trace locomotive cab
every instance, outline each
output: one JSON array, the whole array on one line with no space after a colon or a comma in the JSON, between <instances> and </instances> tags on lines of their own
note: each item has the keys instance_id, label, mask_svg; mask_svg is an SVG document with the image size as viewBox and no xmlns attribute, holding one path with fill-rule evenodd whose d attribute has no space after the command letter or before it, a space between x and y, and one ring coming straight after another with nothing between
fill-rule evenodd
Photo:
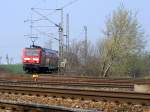
<instances>
[{"instance_id":1,"label":"locomotive cab","mask_svg":"<svg viewBox=\"0 0 150 112\"><path fill-rule=\"evenodd\" d=\"M23 69L26 73L41 72L53 71L56 70L54 71L58 70L58 60L57 51L44 48L43 48L39 46L31 46L30 48L26 48L23 50L22 61L23 65Z\"/></svg>"},{"instance_id":2,"label":"locomotive cab","mask_svg":"<svg viewBox=\"0 0 150 112\"><path fill-rule=\"evenodd\" d=\"M41 50L39 49L24 49L24 53L23 62L26 63L30 63L39 64L40 62L40 60L41 56L40 58Z\"/></svg>"},{"instance_id":3,"label":"locomotive cab","mask_svg":"<svg viewBox=\"0 0 150 112\"><path fill-rule=\"evenodd\" d=\"M41 51L43 51L39 48L25 48L23 51L23 58L22 56L23 68L25 72L28 72L39 71L41 63Z\"/></svg>"}]
</instances>

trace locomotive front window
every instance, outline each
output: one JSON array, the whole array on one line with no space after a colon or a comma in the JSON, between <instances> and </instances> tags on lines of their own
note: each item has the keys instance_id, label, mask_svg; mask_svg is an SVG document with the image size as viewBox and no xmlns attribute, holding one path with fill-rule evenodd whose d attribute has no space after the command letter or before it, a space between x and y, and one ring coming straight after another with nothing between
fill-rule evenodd
<instances>
[{"instance_id":1,"label":"locomotive front window","mask_svg":"<svg viewBox=\"0 0 150 112\"><path fill-rule=\"evenodd\" d=\"M28 56L39 56L39 52L36 50L26 50L25 55Z\"/></svg>"}]
</instances>

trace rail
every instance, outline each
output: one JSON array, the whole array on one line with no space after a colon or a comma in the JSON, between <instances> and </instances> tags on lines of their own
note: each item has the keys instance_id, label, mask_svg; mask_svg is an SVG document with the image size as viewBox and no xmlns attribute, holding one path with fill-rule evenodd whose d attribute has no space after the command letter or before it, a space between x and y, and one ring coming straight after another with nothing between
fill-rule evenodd
<instances>
[{"instance_id":1,"label":"rail","mask_svg":"<svg viewBox=\"0 0 150 112\"><path fill-rule=\"evenodd\" d=\"M86 88L84 87L93 88L97 88L95 89L104 88L124 88L128 89L133 90L134 86L134 84L126 83L116 83L112 82L114 83L102 82L98 83L90 82L91 83L83 82L66 82L60 81L62 82L56 81L48 81L50 82L46 81L45 82L43 81L38 82L30 81L0 81L0 85L6 84L9 85L7 84L12 85L26 85L39 86L43 86L41 87L46 86L46 87L49 86L61 86L59 85L67 87L71 87Z\"/></svg>"},{"instance_id":2,"label":"rail","mask_svg":"<svg viewBox=\"0 0 150 112\"><path fill-rule=\"evenodd\" d=\"M19 103L12 101L3 101L5 100L1 101L0 99L0 109L3 110L10 110L14 112L97 112L94 110L88 110L78 109L68 108L57 106L52 106L37 104L33 104Z\"/></svg>"},{"instance_id":3,"label":"rail","mask_svg":"<svg viewBox=\"0 0 150 112\"><path fill-rule=\"evenodd\" d=\"M73 99L78 98L84 100L102 101L108 101L123 102L136 104L149 105L150 105L150 93L146 93L132 92L114 91L98 90L74 89L55 87L40 87L18 86L12 85L14 86L6 85L2 85L4 86L0 86L0 92L3 93L15 94L28 95L42 96L47 97L49 96L54 97L71 98Z\"/></svg>"}]
</instances>

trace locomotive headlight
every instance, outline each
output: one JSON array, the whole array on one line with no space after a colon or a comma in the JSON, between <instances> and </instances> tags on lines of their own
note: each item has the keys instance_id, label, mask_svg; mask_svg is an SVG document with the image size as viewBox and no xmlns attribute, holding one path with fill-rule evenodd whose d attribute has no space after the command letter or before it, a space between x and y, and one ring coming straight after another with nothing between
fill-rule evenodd
<instances>
[{"instance_id":1,"label":"locomotive headlight","mask_svg":"<svg viewBox=\"0 0 150 112\"><path fill-rule=\"evenodd\" d=\"M39 58L33 58L34 61L39 61Z\"/></svg>"},{"instance_id":2,"label":"locomotive headlight","mask_svg":"<svg viewBox=\"0 0 150 112\"><path fill-rule=\"evenodd\" d=\"M30 58L24 58L24 60L30 60Z\"/></svg>"}]
</instances>

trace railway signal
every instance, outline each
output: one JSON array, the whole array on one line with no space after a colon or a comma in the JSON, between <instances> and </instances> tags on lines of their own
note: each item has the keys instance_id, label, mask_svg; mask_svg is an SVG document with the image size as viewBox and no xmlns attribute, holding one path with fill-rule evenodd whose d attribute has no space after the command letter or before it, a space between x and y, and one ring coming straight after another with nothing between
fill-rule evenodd
<instances>
[{"instance_id":1,"label":"railway signal","mask_svg":"<svg viewBox=\"0 0 150 112\"><path fill-rule=\"evenodd\" d=\"M38 74L34 74L33 73L32 78L36 83L39 77L39 75Z\"/></svg>"}]
</instances>

